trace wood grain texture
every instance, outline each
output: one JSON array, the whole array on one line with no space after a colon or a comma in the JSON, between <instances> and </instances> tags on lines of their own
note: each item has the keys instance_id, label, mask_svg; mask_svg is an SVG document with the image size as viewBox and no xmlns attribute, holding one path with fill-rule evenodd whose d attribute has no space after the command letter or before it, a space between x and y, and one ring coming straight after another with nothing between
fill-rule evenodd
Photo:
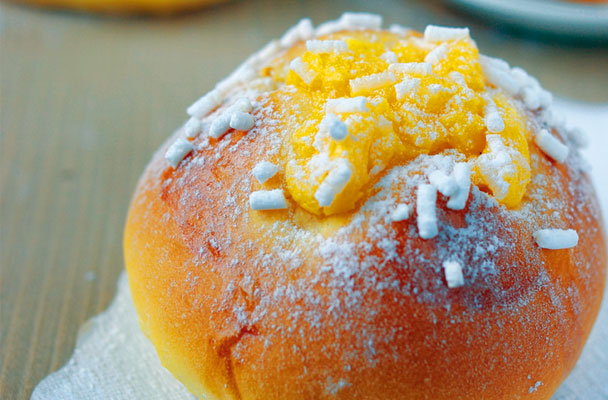
<instances>
[{"instance_id":1,"label":"wood grain texture","mask_svg":"<svg viewBox=\"0 0 608 400\"><path fill-rule=\"evenodd\" d=\"M473 33L484 53L500 56L536 75L547 88L561 95L589 101L608 101L608 50L600 48L576 48L547 45L493 32L443 8L441 2L389 1L330 1L264 0L256 1L236 1L185 16L166 19L104 18L79 14L52 12L0 3L0 399L27 399L37 381L66 362L72 351L80 324L109 305L122 264L122 230L128 203L138 177L152 152L185 118L185 108L251 53L301 18L308 15L317 23L336 17L344 10L372 11L386 15L386 23L398 22L420 30L428 23L472 26Z\"/></svg>"}]
</instances>

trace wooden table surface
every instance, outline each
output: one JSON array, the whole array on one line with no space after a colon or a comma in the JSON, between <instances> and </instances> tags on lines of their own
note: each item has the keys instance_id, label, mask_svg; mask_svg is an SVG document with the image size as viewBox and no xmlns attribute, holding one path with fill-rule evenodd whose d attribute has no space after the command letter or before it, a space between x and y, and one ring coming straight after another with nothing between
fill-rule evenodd
<instances>
[{"instance_id":1,"label":"wooden table surface","mask_svg":"<svg viewBox=\"0 0 608 400\"><path fill-rule=\"evenodd\" d=\"M263 0L257 1L236 1L188 15L163 19L137 18L109 18L41 10L0 3L0 389L0 399L28 399L36 382L65 363L72 351L80 324L107 307L113 296L117 277L123 267L121 241L126 209L138 177L155 148L185 119L185 108L256 49L277 36L303 16L310 16L316 24L338 16L344 10L370 11L384 14L386 23L396 22L422 30L427 23L472 26L472 32L483 52L501 57L525 68L558 95L589 101L608 102L608 49L599 47L580 48L539 42L497 32L447 8L439 1L334 1Z\"/></svg>"}]
</instances>

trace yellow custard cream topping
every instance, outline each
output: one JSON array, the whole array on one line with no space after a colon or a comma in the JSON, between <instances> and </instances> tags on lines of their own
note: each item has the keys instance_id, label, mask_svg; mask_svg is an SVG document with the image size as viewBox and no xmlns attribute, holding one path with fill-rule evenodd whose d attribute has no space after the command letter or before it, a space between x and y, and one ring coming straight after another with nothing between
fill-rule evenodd
<instances>
[{"instance_id":1,"label":"yellow custard cream topping","mask_svg":"<svg viewBox=\"0 0 608 400\"><path fill-rule=\"evenodd\" d=\"M499 202L508 207L516 207L521 200L530 177L528 142L529 133L524 120L509 95L489 84L483 75L475 43L468 37L438 42L428 41L415 32L404 36L388 32L350 31L330 35L295 46L266 69L264 73L285 84L273 94L274 107L282 114L281 128L291 132L286 147L285 179L291 196L303 208L317 215L329 215L353 210L387 168L405 163L422 154L435 154L448 149L456 149L471 163L474 183L489 190Z\"/></svg>"}]
</instances>

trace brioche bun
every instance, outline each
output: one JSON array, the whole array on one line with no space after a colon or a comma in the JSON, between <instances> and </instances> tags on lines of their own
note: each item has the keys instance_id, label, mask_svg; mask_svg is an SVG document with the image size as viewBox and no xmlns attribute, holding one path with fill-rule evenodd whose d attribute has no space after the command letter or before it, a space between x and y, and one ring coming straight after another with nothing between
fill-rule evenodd
<instances>
[{"instance_id":1,"label":"brioche bun","mask_svg":"<svg viewBox=\"0 0 608 400\"><path fill-rule=\"evenodd\" d=\"M142 330L153 343L164 366L194 394L203 399L549 399L574 366L598 314L606 277L606 241L597 199L573 140L556 128L551 132L571 150L564 162L556 162L529 136L528 143L530 179L518 205L506 207L483 182L472 185L463 210L448 208L448 198L439 193L436 204L438 235L423 240L417 222L423 209L415 207L418 187L429 183L429 171L452 171L458 163L473 159L453 149L440 149L403 161L394 159L365 186L364 193L351 210L327 214L307 211L285 190L285 208L253 209L250 193L288 187L285 166L292 156L285 148L287 132L277 121L279 103L269 95L281 85L269 78L245 80L244 68L217 87L211 113L202 116L201 133L193 138L191 126L182 127L156 153L139 182L128 214L124 240L125 261L134 302ZM242 96L250 97L255 124L249 131L230 129L217 139L210 137L213 122L232 109ZM535 232L550 227L577 231L578 244L560 249L541 248L535 241ZM245 65L259 72L303 43L283 40L283 44L250 59ZM278 172L260 184L251 174L262 159L276 164ZM541 111L526 111L520 106L532 136L541 131ZM446 262L457 263L463 271L455 285L446 273ZM396 204L411 205L410 216L394 217ZM192 147L171 147L186 137ZM352 32L339 25L343 36ZM366 24L364 31L376 32Z\"/></svg>"}]
</instances>

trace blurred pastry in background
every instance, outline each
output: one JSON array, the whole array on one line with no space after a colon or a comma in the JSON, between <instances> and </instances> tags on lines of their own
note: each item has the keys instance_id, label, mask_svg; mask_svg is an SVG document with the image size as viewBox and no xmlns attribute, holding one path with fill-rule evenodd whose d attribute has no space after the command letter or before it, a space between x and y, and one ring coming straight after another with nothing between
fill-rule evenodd
<instances>
[{"instance_id":1,"label":"blurred pastry in background","mask_svg":"<svg viewBox=\"0 0 608 400\"><path fill-rule=\"evenodd\" d=\"M53 8L68 9L83 11L123 14L171 14L223 2L226 0L17 0L18 2L29 3L34 5Z\"/></svg>"}]
</instances>

